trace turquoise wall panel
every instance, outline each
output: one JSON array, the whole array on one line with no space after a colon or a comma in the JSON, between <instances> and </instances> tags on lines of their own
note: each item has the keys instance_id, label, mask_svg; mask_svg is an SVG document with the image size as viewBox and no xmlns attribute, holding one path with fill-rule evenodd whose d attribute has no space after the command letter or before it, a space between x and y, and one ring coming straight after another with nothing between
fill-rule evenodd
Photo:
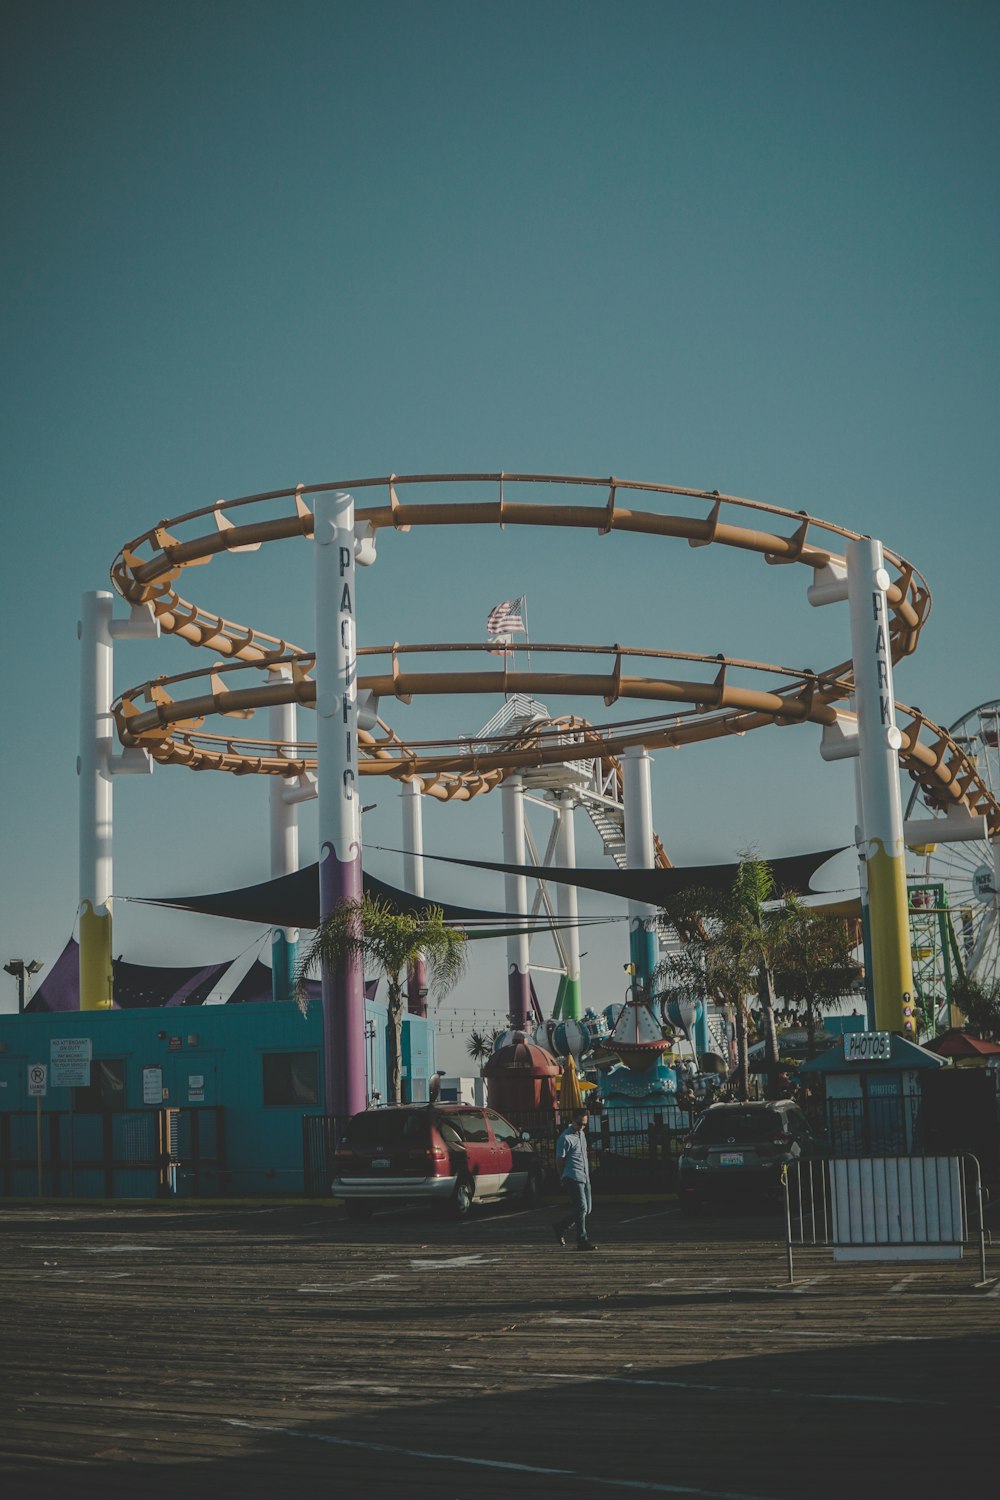
<instances>
[{"instance_id":1,"label":"turquoise wall panel","mask_svg":"<svg viewBox=\"0 0 1000 1500\"><path fill-rule=\"evenodd\" d=\"M215 1155L213 1104L224 1110L225 1170L207 1164L197 1185L199 1194L227 1193L231 1195L294 1194L302 1191L302 1115L322 1113L322 1025L319 1001L313 1001L304 1016L295 1003L275 1003L83 1013L0 1016L0 1086L0 1110L22 1112L12 1119L11 1158L35 1161L35 1103L27 1094L28 1064L48 1061L53 1038L91 1037L94 1060L123 1059L125 1066L125 1110L134 1116L148 1112L152 1123L160 1108L180 1109L183 1130L191 1131L191 1112L198 1111L203 1156ZM317 1059L318 1099L316 1104L263 1105L263 1058L268 1053L313 1053ZM81 1165L102 1157L102 1117L77 1112L74 1117L74 1143L79 1163L73 1188L78 1195L104 1196L104 1173ZM414 1098L426 1098L427 1081L435 1066L434 1024L408 1015L404 1022L404 1061ZM367 1002L369 1092L387 1100L386 1007ZM115 1155L128 1166L141 1147L134 1126L116 1123ZM150 1196L156 1181L136 1164L133 1174L115 1185L120 1196ZM159 1068L163 1087L163 1103L143 1103L143 1071ZM51 1087L42 1102L43 1112L70 1110L71 1090ZM35 1194L34 1171L17 1169L12 1175L22 1196ZM195 1192L195 1184L181 1172L175 1187L179 1195ZM60 1121L65 1144L68 1118ZM148 1192L138 1190L148 1180Z\"/></svg>"}]
</instances>

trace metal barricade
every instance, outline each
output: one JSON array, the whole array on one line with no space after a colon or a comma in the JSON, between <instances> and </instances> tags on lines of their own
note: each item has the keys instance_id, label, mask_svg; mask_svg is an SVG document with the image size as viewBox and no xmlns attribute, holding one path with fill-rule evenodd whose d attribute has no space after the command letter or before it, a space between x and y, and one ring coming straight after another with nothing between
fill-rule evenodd
<instances>
[{"instance_id":1,"label":"metal barricade","mask_svg":"<svg viewBox=\"0 0 1000 1500\"><path fill-rule=\"evenodd\" d=\"M842 1157L794 1162L783 1170L788 1282L794 1282L794 1251L809 1248L830 1248L836 1260L939 1260L960 1258L965 1247L977 1247L981 1284L986 1282L986 1236L980 1162L968 1152L960 1156L893 1156Z\"/></svg>"}]
</instances>

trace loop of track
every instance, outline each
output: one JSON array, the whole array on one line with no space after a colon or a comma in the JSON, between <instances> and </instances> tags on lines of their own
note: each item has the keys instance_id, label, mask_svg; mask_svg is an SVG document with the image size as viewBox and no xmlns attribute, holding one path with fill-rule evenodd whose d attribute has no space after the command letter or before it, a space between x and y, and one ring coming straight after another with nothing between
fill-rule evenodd
<instances>
[{"instance_id":1,"label":"loop of track","mask_svg":"<svg viewBox=\"0 0 1000 1500\"><path fill-rule=\"evenodd\" d=\"M128 690L114 704L120 740L147 749L156 761L241 774L302 775L315 769L314 746L202 733L207 715L245 715L280 702L315 703L314 654L261 630L226 620L184 600L173 586L184 571L225 552L255 551L267 542L312 535L313 516L305 497L319 492L385 490L383 503L355 509L356 528L371 532L443 525L517 525L590 529L603 536L615 531L684 539L692 546L720 545L757 553L770 565L798 564L817 570L844 562L838 547L858 534L804 513L717 492L604 478L496 474L396 475L301 486L217 503L160 523L123 547L112 567L112 583L128 604L150 607L162 629L225 659L208 670L160 678ZM581 720L560 720L498 745L420 747L403 742L381 719L376 734L361 734L361 772L405 779L419 776L434 797L464 799L492 789L511 771L567 759L567 733L577 734L606 762L631 745L676 746L744 732L767 724L832 723L853 688L850 661L816 674L731 658L626 648L532 644L532 651L600 654L614 658L611 671L583 673L517 671L407 672L399 666L405 654L486 650L482 644L394 645L362 648L358 656L387 658L387 670L362 674L358 683L382 701L431 694L483 692L598 696L608 705L634 699L681 705L683 711L596 728ZM961 746L917 708L896 705L906 719L899 759L932 807L946 812L959 805L987 818L991 834L1000 834L1000 806ZM924 578L908 561L886 549L891 650L894 662L915 650L932 601ZM506 489L541 485L599 487L608 497L598 506L530 503L508 499ZM641 677L622 672L623 657L710 664L716 674L708 682ZM397 492L407 486L498 487L496 500L401 503ZM638 511L619 505L619 496L628 495L687 497L711 507L707 516ZM227 686L230 671L287 667L290 681L276 675L250 689ZM736 670L781 677L774 687L737 687L731 679ZM209 675L210 691L176 700L169 690ZM230 519L248 507L278 509L263 520ZM214 528L188 538L173 534L210 517ZM786 532L738 524L747 514L766 525L788 521Z\"/></svg>"}]
</instances>

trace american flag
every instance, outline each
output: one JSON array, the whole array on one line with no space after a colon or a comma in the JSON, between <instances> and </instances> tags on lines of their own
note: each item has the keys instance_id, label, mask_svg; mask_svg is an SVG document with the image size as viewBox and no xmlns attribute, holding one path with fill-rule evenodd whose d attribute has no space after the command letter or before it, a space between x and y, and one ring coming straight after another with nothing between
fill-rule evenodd
<instances>
[{"instance_id":1,"label":"american flag","mask_svg":"<svg viewBox=\"0 0 1000 1500\"><path fill-rule=\"evenodd\" d=\"M495 606L488 614L486 625L487 634L492 637L518 632L523 633L525 629L521 611L524 595L516 599L504 601Z\"/></svg>"}]
</instances>

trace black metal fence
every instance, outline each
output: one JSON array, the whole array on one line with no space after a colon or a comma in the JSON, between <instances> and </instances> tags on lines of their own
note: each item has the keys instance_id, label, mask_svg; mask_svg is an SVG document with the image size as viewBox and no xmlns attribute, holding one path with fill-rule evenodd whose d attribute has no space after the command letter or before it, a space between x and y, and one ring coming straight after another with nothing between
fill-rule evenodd
<instances>
[{"instance_id":1,"label":"black metal fence","mask_svg":"<svg viewBox=\"0 0 1000 1500\"><path fill-rule=\"evenodd\" d=\"M224 1191L226 1150L223 1109L213 1106L189 1109L87 1112L64 1110L18 1111L0 1113L0 1192L5 1197L110 1197L216 1196Z\"/></svg>"},{"instance_id":2,"label":"black metal fence","mask_svg":"<svg viewBox=\"0 0 1000 1500\"><path fill-rule=\"evenodd\" d=\"M303 1146L303 1181L305 1195L311 1197L324 1197L329 1195L333 1176L334 1154L338 1141L345 1132L349 1117L340 1117L317 1115L302 1115Z\"/></svg>"},{"instance_id":3,"label":"black metal fence","mask_svg":"<svg viewBox=\"0 0 1000 1500\"><path fill-rule=\"evenodd\" d=\"M679 1141L687 1129L679 1127L677 1112L644 1106L614 1108L591 1114L588 1130L592 1172L595 1188L604 1192L671 1191L675 1183ZM533 1112L508 1112L507 1118L532 1138L545 1166L547 1186L553 1189L559 1184L555 1150L557 1140L566 1123L556 1111Z\"/></svg>"},{"instance_id":4,"label":"black metal fence","mask_svg":"<svg viewBox=\"0 0 1000 1500\"><path fill-rule=\"evenodd\" d=\"M945 1070L925 1077L919 1088L899 1092L889 1089L875 1094L876 1081L859 1097L826 1099L825 1119L828 1151L832 1157L879 1156L893 1157L972 1153L982 1164L987 1176L994 1176L1000 1163L1000 1124L996 1094L984 1070Z\"/></svg>"},{"instance_id":5,"label":"black metal fence","mask_svg":"<svg viewBox=\"0 0 1000 1500\"><path fill-rule=\"evenodd\" d=\"M625 1107L591 1115L589 1135L594 1185L601 1192L672 1191L675 1183L679 1141L687 1129L677 1111L644 1107ZM346 1119L323 1116L303 1116L303 1186L307 1196L323 1197L330 1193L336 1144L346 1128ZM547 1190L558 1188L555 1145L565 1123L555 1110L539 1111L507 1111L504 1118L529 1135L541 1159L545 1173Z\"/></svg>"},{"instance_id":6,"label":"black metal fence","mask_svg":"<svg viewBox=\"0 0 1000 1500\"><path fill-rule=\"evenodd\" d=\"M827 1100L827 1132L830 1154L837 1157L888 1156L920 1155L924 1151L920 1092L880 1097L836 1098Z\"/></svg>"}]
</instances>

